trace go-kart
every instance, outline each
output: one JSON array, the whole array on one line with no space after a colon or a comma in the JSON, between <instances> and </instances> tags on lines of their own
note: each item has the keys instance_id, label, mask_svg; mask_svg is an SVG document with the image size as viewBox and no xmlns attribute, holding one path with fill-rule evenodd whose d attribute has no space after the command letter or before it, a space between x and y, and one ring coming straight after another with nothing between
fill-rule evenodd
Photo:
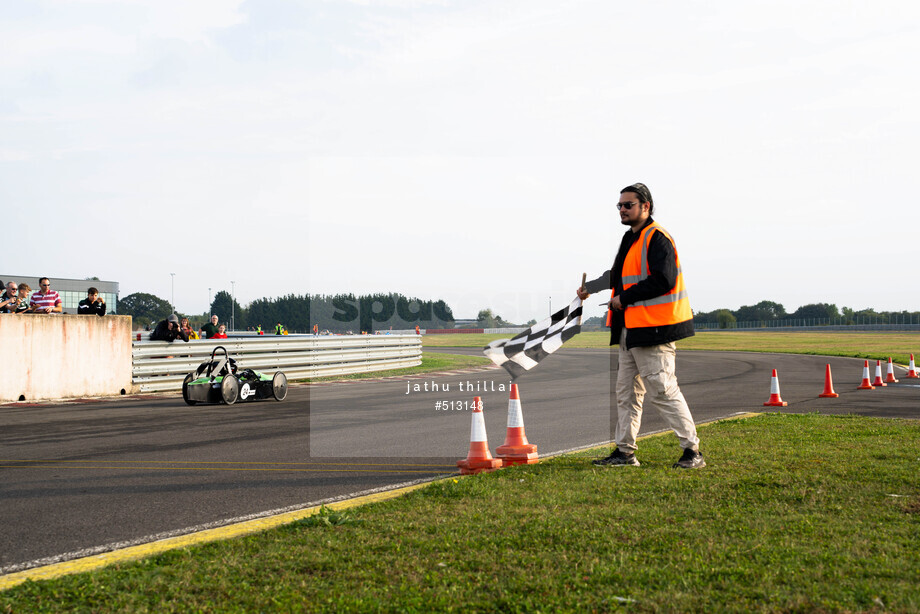
<instances>
[{"instance_id":1,"label":"go-kart","mask_svg":"<svg viewBox=\"0 0 920 614\"><path fill-rule=\"evenodd\" d=\"M217 345L212 351L210 360L201 363L197 369L185 377L182 386L183 399L189 405L200 403L217 403L232 404L239 400L243 401L260 400L271 398L281 402L286 396L288 387L286 376L280 371L271 376L249 369L240 369L236 361L228 355L226 348ZM223 351L223 357L217 357L218 349Z\"/></svg>"}]
</instances>

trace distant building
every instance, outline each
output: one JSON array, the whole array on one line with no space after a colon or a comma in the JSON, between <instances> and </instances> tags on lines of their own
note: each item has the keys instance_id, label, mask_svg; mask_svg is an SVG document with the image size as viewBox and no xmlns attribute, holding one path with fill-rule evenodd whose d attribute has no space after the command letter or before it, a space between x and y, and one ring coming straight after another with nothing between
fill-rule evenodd
<instances>
[{"instance_id":1,"label":"distant building","mask_svg":"<svg viewBox=\"0 0 920 614\"><path fill-rule=\"evenodd\" d=\"M62 301L64 313L76 314L79 302L86 298L88 287L95 287L105 302L108 314L116 314L119 291L119 283L110 281L69 279L56 277L50 275L22 275L0 274L0 279L5 284L12 280L17 283L26 282L31 288L33 293L40 290L38 280L42 277L47 276L51 283L51 289L58 292Z\"/></svg>"}]
</instances>

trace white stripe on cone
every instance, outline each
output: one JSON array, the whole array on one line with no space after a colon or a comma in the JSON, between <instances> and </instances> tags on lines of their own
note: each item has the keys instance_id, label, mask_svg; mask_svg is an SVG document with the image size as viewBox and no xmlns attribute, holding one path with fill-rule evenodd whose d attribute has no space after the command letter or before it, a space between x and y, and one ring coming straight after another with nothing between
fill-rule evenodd
<instances>
[{"instance_id":1,"label":"white stripe on cone","mask_svg":"<svg viewBox=\"0 0 920 614\"><path fill-rule=\"evenodd\" d=\"M520 399L510 399L509 404L507 422L507 427L509 428L524 427L521 402Z\"/></svg>"},{"instance_id":2,"label":"white stripe on cone","mask_svg":"<svg viewBox=\"0 0 920 614\"><path fill-rule=\"evenodd\" d=\"M487 438L483 412L482 411L482 403L479 397L475 397L475 407L473 408L470 442L487 442Z\"/></svg>"}]
</instances>

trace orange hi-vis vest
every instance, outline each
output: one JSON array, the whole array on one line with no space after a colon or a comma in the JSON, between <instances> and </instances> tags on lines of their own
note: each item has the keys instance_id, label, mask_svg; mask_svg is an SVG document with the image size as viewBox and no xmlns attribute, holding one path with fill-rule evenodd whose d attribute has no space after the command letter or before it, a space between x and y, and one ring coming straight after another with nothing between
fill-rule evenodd
<instances>
[{"instance_id":1,"label":"orange hi-vis vest","mask_svg":"<svg viewBox=\"0 0 920 614\"><path fill-rule=\"evenodd\" d=\"M677 276L674 287L666 294L626 306L624 317L626 329L672 325L693 319L679 258L673 239L656 221L642 229L638 239L630 248L625 257L622 272L622 283L624 291L648 277L648 247L654 232L661 232L671 243L675 253Z\"/></svg>"}]
</instances>

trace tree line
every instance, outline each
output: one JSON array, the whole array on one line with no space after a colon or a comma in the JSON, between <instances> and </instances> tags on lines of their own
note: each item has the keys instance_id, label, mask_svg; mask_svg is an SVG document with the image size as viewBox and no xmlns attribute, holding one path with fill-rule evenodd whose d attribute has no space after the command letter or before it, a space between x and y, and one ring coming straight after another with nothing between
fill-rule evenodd
<instances>
[{"instance_id":1,"label":"tree line","mask_svg":"<svg viewBox=\"0 0 920 614\"><path fill-rule=\"evenodd\" d=\"M201 326L213 315L217 315L221 323L232 323L235 331L260 328L268 334L280 323L288 332L310 332L314 329L336 333L372 333L376 331L414 329L416 325L422 328L452 328L454 320L452 310L443 300L427 301L415 297L410 298L398 293L381 293L357 296L353 293L330 295L289 295L273 298L259 298L243 308L227 291L216 292L207 314L176 314L180 317L188 317L193 328ZM118 313L133 316L136 326L153 325L174 312L169 302L154 295L143 293L134 293L118 300Z\"/></svg>"},{"instance_id":2,"label":"tree line","mask_svg":"<svg viewBox=\"0 0 920 614\"><path fill-rule=\"evenodd\" d=\"M707 312L694 312L694 323L698 325L707 324L718 324L719 329L734 328L740 323L755 323L765 327L770 326L793 325L797 322L813 322L817 324L828 324L851 325L866 323L879 324L920 323L920 312L896 311L885 311L879 312L871 308L856 310L845 306L839 309L836 304L818 303L804 305L789 314L781 303L764 300L755 305L741 306L737 310L719 309Z\"/></svg>"}]
</instances>

